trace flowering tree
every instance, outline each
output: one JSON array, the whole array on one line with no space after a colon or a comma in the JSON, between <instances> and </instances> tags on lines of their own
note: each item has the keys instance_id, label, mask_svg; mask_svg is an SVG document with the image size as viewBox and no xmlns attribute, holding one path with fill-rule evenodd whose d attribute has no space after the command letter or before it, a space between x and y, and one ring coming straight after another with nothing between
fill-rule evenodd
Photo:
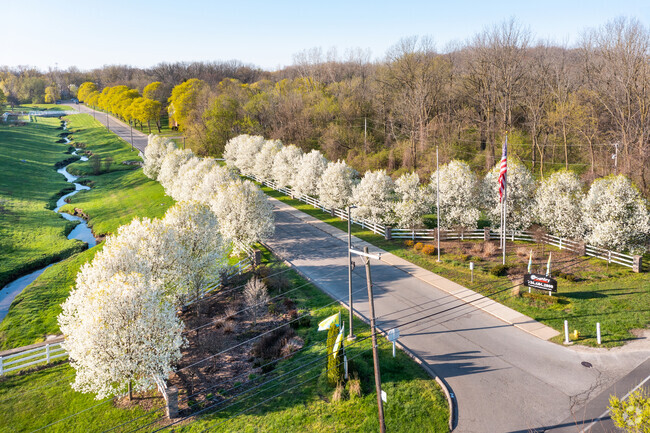
<instances>
[{"instance_id":1,"label":"flowering tree","mask_svg":"<svg viewBox=\"0 0 650 433\"><path fill-rule=\"evenodd\" d=\"M272 169L275 156L283 147L281 140L267 140L262 147L255 159L255 163L253 169L253 173L259 180L267 180L272 179Z\"/></svg>"},{"instance_id":2,"label":"flowering tree","mask_svg":"<svg viewBox=\"0 0 650 433\"><path fill-rule=\"evenodd\" d=\"M292 181L300 164L302 157L302 150L292 144L288 146L284 146L275 156L271 173L274 181L281 187L292 185Z\"/></svg>"},{"instance_id":3,"label":"flowering tree","mask_svg":"<svg viewBox=\"0 0 650 433\"><path fill-rule=\"evenodd\" d=\"M472 171L468 164L457 160L452 161L440 167L440 191L439 195L440 207L440 223L441 229L447 229L458 227L471 230L476 228L480 215L477 190L478 183L476 175ZM431 175L429 187L431 191L431 199L435 206L436 196L438 171Z\"/></svg>"},{"instance_id":4,"label":"flowering tree","mask_svg":"<svg viewBox=\"0 0 650 433\"><path fill-rule=\"evenodd\" d=\"M512 230L522 230L529 227L533 218L535 183L530 171L523 165L511 159L508 163L507 184L507 201L506 228ZM500 227L501 204L499 198L499 188L498 179L500 164L497 164L494 169L487 173L484 179L481 190L481 201L494 227Z\"/></svg>"},{"instance_id":5,"label":"flowering tree","mask_svg":"<svg viewBox=\"0 0 650 433\"><path fill-rule=\"evenodd\" d=\"M144 160L143 173L150 178L156 180L158 176L163 159L167 154L175 150L176 146L170 139L152 134L150 134L148 138L148 144L144 152Z\"/></svg>"},{"instance_id":6,"label":"flowering tree","mask_svg":"<svg viewBox=\"0 0 650 433\"><path fill-rule=\"evenodd\" d=\"M344 162L340 160L336 162L329 162L321 178L318 189L320 201L326 206L330 208L343 208L349 205L354 187L356 184L356 177L358 173Z\"/></svg>"},{"instance_id":7,"label":"flowering tree","mask_svg":"<svg viewBox=\"0 0 650 433\"><path fill-rule=\"evenodd\" d=\"M648 212L648 203L626 177L619 175L595 180L592 185L582 204L583 218L587 233L586 239L588 243L602 247L620 250L628 250L641 253L645 250L645 245L650 235L650 216Z\"/></svg>"},{"instance_id":8,"label":"flowering tree","mask_svg":"<svg viewBox=\"0 0 650 433\"><path fill-rule=\"evenodd\" d=\"M570 171L564 170L554 173L542 181L535 194L535 214L538 221L543 225L548 228L551 233L557 236L575 239L581 239L584 234L581 205L585 196L582 190L582 184L576 174Z\"/></svg>"},{"instance_id":9,"label":"flowering tree","mask_svg":"<svg viewBox=\"0 0 650 433\"><path fill-rule=\"evenodd\" d=\"M197 187L193 196L195 200L208 204L211 199L212 195L216 194L229 183L239 178L239 176L230 168L223 166L215 165L206 173L205 173Z\"/></svg>"},{"instance_id":10,"label":"flowering tree","mask_svg":"<svg viewBox=\"0 0 650 433\"><path fill-rule=\"evenodd\" d=\"M181 201L194 200L196 195L198 195L198 187L202 182L205 175L213 169L217 164L213 159L203 158L192 158L179 168L177 178L173 185L165 192L177 201Z\"/></svg>"},{"instance_id":11,"label":"flowering tree","mask_svg":"<svg viewBox=\"0 0 650 433\"><path fill-rule=\"evenodd\" d=\"M363 218L375 223L390 223L395 220L394 209L394 203L396 196L395 189L395 185L391 178L387 175L385 170L379 170L374 172L370 171L366 172L360 182L354 189L351 202L358 207L352 211L355 218Z\"/></svg>"},{"instance_id":12,"label":"flowering tree","mask_svg":"<svg viewBox=\"0 0 650 433\"><path fill-rule=\"evenodd\" d=\"M220 232L217 217L207 205L194 201L177 203L167 211L162 221L163 225L174 237L174 248L165 253L173 257L174 266L178 275L183 275L175 289L174 297L181 301L185 300L189 297L198 299L206 285L218 278L220 272L226 268L229 249Z\"/></svg>"},{"instance_id":13,"label":"flowering tree","mask_svg":"<svg viewBox=\"0 0 650 433\"><path fill-rule=\"evenodd\" d=\"M269 239L274 234L274 220L272 207L266 196L253 182L236 180L227 184L217 193L210 198L210 207L219 220L221 234L227 241L232 242L235 250L240 251L246 246Z\"/></svg>"},{"instance_id":14,"label":"flowering tree","mask_svg":"<svg viewBox=\"0 0 650 433\"><path fill-rule=\"evenodd\" d=\"M247 134L243 134L233 138L226 144L223 156L229 166L233 166L238 168L242 174L247 175L252 174L255 160L265 141L262 136L252 136Z\"/></svg>"},{"instance_id":15,"label":"flowering tree","mask_svg":"<svg viewBox=\"0 0 650 433\"><path fill-rule=\"evenodd\" d=\"M394 209L396 221L399 227L408 228L413 228L422 225L422 217L430 211L430 200L426 188L420 185L420 180L417 173L405 173L395 181L395 191L399 200L395 204L395 209Z\"/></svg>"},{"instance_id":16,"label":"flowering tree","mask_svg":"<svg viewBox=\"0 0 650 433\"><path fill-rule=\"evenodd\" d=\"M327 166L328 161L318 150L312 150L311 152L303 155L299 164L298 170L295 174L292 185L296 193L314 196L318 193L318 187L321 177Z\"/></svg>"},{"instance_id":17,"label":"flowering tree","mask_svg":"<svg viewBox=\"0 0 650 433\"><path fill-rule=\"evenodd\" d=\"M158 177L159 183L167 190L172 187L177 178L180 167L187 163L190 159L195 158L191 150L182 150L178 149L169 153L163 158Z\"/></svg>"},{"instance_id":18,"label":"flowering tree","mask_svg":"<svg viewBox=\"0 0 650 433\"><path fill-rule=\"evenodd\" d=\"M118 273L106 280L99 278L91 284L78 280L77 286L62 305L62 312L58 317L59 326L65 337L63 346L70 356L70 364L77 371L73 385L74 390L86 393L96 393L97 400L122 393L134 385L135 389L144 391L153 387L153 376L166 377L181 356L180 348L185 342L182 336L183 326L172 305L166 302L159 282L137 273Z\"/></svg>"}]
</instances>

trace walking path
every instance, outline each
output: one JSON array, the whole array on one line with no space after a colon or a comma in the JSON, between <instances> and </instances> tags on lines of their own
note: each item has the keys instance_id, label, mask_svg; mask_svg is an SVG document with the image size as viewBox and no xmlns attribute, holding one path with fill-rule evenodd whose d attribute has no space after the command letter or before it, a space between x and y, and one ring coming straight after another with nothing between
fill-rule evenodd
<instances>
[{"instance_id":1,"label":"walking path","mask_svg":"<svg viewBox=\"0 0 650 433\"><path fill-rule=\"evenodd\" d=\"M400 328L400 342L421 359L448 384L456 404L457 418L454 422L456 432L523 432L546 431L566 424L567 419L577 420L570 425L574 432L582 421L586 403L646 361L650 355L650 346L646 343L608 351L565 347L546 341L558 332L534 320L354 237L353 244L357 250L367 245L372 253L381 253L381 261L372 261L372 273L378 326L385 332L394 327ZM276 234L267 244L330 295L347 301L347 234L327 224L271 198L275 208ZM368 309L365 287L365 271L359 258L353 275L354 311L367 318ZM590 362L591 369L582 365L583 361Z\"/></svg>"}]
</instances>

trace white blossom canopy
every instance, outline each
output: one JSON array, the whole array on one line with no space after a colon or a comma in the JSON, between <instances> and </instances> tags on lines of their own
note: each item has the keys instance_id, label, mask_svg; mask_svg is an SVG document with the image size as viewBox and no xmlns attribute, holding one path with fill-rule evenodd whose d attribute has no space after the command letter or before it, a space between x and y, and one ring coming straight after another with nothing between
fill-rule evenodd
<instances>
[{"instance_id":1,"label":"white blossom canopy","mask_svg":"<svg viewBox=\"0 0 650 433\"><path fill-rule=\"evenodd\" d=\"M320 201L327 207L332 208L337 208L341 209L347 207L350 203L352 192L356 183L356 177L358 173L343 161L334 162L329 162L321 178L318 189Z\"/></svg>"},{"instance_id":2,"label":"white blossom canopy","mask_svg":"<svg viewBox=\"0 0 650 433\"><path fill-rule=\"evenodd\" d=\"M582 190L582 184L576 174L570 171L564 170L554 173L542 181L537 190L535 197L535 213L537 220L549 230L552 235L573 239L582 239L584 235L584 227L581 206L585 196Z\"/></svg>"},{"instance_id":3,"label":"white blossom canopy","mask_svg":"<svg viewBox=\"0 0 650 433\"><path fill-rule=\"evenodd\" d=\"M382 223L387 224L395 221L394 207L394 203L396 196L395 189L395 185L392 179L387 175L385 170L367 171L359 183L354 189L352 196L352 202L357 208L352 210L355 218L362 218L374 223Z\"/></svg>"},{"instance_id":4,"label":"white blossom canopy","mask_svg":"<svg viewBox=\"0 0 650 433\"><path fill-rule=\"evenodd\" d=\"M441 229L461 228L470 230L476 229L480 214L478 198L478 181L468 164L457 160L453 160L439 168L440 172L440 191L439 195L440 207L440 223ZM431 175L429 187L431 191L431 201L435 206L438 171Z\"/></svg>"},{"instance_id":5,"label":"white blossom canopy","mask_svg":"<svg viewBox=\"0 0 650 433\"><path fill-rule=\"evenodd\" d=\"M629 250L635 253L643 253L650 234L650 215L648 211L648 204L628 178L618 175L595 180L592 185L582 204L583 218L587 232L586 241L596 246L620 250Z\"/></svg>"}]
</instances>

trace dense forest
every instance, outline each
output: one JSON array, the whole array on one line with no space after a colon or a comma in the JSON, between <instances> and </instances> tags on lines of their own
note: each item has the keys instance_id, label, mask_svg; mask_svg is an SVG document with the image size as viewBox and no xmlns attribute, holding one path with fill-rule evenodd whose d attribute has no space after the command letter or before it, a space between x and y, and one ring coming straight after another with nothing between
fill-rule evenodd
<instances>
[{"instance_id":1,"label":"dense forest","mask_svg":"<svg viewBox=\"0 0 650 433\"><path fill-rule=\"evenodd\" d=\"M331 160L344 159L357 170L384 168L396 176L405 171L417 171L424 180L435 168L435 147L439 147L441 163L457 158L468 162L476 171L485 173L500 157L502 143L507 135L510 153L541 178L561 168L571 168L588 182L611 173L628 175L647 197L650 189L650 30L634 19L617 18L596 29L585 29L579 42L571 47L535 40L528 30L512 19L485 29L466 42L439 50L429 38L413 37L398 41L380 61L373 61L369 52L360 49L347 52L342 56L316 48L296 54L292 65L272 73L237 61L202 63L164 63L145 69L114 64L90 71L52 70L45 73L29 68L0 68L0 98L8 105L73 97L83 83L93 83L97 106L102 101L108 109L129 121L138 119L115 100L107 106L107 92L160 102L149 106L149 110L168 113L196 152L203 155L221 155L227 140L242 133L257 134L307 149L319 149ZM139 97L151 83L155 83L155 96Z\"/></svg>"}]
</instances>

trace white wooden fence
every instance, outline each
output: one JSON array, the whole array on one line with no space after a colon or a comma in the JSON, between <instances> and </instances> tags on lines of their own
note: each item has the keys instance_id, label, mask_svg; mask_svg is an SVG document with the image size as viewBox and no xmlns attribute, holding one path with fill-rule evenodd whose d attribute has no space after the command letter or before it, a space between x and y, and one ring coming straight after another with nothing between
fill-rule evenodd
<instances>
[{"instance_id":1,"label":"white wooden fence","mask_svg":"<svg viewBox=\"0 0 650 433\"><path fill-rule=\"evenodd\" d=\"M361 219L352 218L351 222L380 235L396 239L427 240L435 240L437 229L413 229L393 228ZM251 174L249 178L293 198L306 203L347 221L347 210L328 208L316 198L307 195L294 193L290 187L279 187L274 181L261 179ZM589 256L634 269L634 256L620 252L608 250L589 245L584 245L584 254ZM463 231L451 230L440 230L440 240L473 240L486 238L483 229ZM544 243L575 252L583 252L583 245L579 242L550 235L545 235L542 239ZM507 235L508 239L515 241L535 242L534 233L526 231L509 231ZM500 236L498 232L490 231L490 238L496 239Z\"/></svg>"},{"instance_id":2,"label":"white wooden fence","mask_svg":"<svg viewBox=\"0 0 650 433\"><path fill-rule=\"evenodd\" d=\"M3 375L9 372L21 369L44 362L48 363L55 359L67 356L67 352L61 347L61 342L51 344L47 344L43 346L27 350L4 356L0 356L0 375Z\"/></svg>"}]
</instances>

